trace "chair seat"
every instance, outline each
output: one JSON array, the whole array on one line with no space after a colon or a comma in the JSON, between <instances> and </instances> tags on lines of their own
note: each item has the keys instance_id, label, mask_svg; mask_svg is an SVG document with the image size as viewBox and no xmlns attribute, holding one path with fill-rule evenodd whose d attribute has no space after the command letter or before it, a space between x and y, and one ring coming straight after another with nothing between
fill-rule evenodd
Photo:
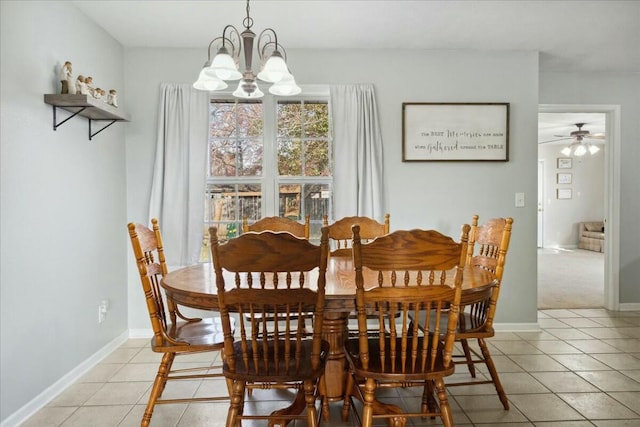
<instances>
[{"instance_id":1,"label":"chair seat","mask_svg":"<svg viewBox=\"0 0 640 427\"><path fill-rule=\"evenodd\" d=\"M483 315L474 315L473 313L463 312L459 316L458 326L456 332L456 339L468 338L465 334L473 334L470 338L486 338L494 336L495 334L493 327L487 327L487 318Z\"/></svg>"},{"instance_id":2,"label":"chair seat","mask_svg":"<svg viewBox=\"0 0 640 427\"><path fill-rule=\"evenodd\" d=\"M319 378L323 371L329 351L329 343L322 340L320 356L320 364L316 369L312 369L311 362L312 340L305 340L301 342L300 357L296 357L297 350L295 341L290 341L289 356L286 356L285 344L283 340L278 341L278 356L274 357L275 352L274 341L269 340L267 346L267 352L269 356L265 356L265 350L261 341L257 342L257 356L251 346L251 341L247 341L248 347L247 351L248 363L243 359L242 342L238 341L234 342L234 349L235 369L231 370L227 361L223 365L223 371L225 376L230 379L257 382L285 382ZM307 363L299 363L303 360Z\"/></svg>"},{"instance_id":3,"label":"chair seat","mask_svg":"<svg viewBox=\"0 0 640 427\"><path fill-rule=\"evenodd\" d=\"M365 370L360 359L359 340L356 338L350 338L344 343L345 353L350 360L354 370L357 376L371 378L390 380L394 374L398 374L402 381L423 381L427 379L433 379L452 374L455 368L453 363L445 368L443 358L443 354L444 346L440 343L436 352L436 358L433 369L430 369L431 363L431 346L429 345L424 363L423 363L420 350L417 351L417 359L414 365L408 358L403 371L402 359L399 357L394 358L394 366L391 365L390 357L386 357L384 361L384 366L381 365L380 355L380 343L377 338L369 339L368 343L370 355L368 366ZM400 349L402 344L401 339L397 337L396 342L397 353L401 353ZM423 337L418 338L417 348L421 350L423 343ZM386 344L386 351L388 356L390 349L390 344L388 339ZM414 340L410 339L407 345L411 346Z\"/></svg>"},{"instance_id":4,"label":"chair seat","mask_svg":"<svg viewBox=\"0 0 640 427\"><path fill-rule=\"evenodd\" d=\"M152 337L151 344L152 350L156 352L176 352L187 351L192 352L201 350L206 351L211 351L213 346L216 349L221 349L224 340L221 320L219 317L205 318L199 321L189 322L181 321L167 327L167 333L170 339L185 343L183 344L173 344L165 339L162 344L158 345L156 337Z\"/></svg>"}]
</instances>

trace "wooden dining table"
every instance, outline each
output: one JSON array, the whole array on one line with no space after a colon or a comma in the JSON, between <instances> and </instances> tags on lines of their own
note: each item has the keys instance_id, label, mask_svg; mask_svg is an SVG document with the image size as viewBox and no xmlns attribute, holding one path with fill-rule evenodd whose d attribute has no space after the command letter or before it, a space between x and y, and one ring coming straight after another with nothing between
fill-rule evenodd
<instances>
[{"instance_id":1,"label":"wooden dining table","mask_svg":"<svg viewBox=\"0 0 640 427\"><path fill-rule=\"evenodd\" d=\"M349 314L355 311L355 273L352 257L330 257L327 265L325 296L325 317L323 327L323 336L330 346L330 351L325 369L326 397L329 402L343 399L345 394L346 372L346 361L343 347L343 343L348 334L347 327ZM162 285L168 297L178 304L198 309L217 311L218 303L215 274L211 263L202 263L175 270L167 274L162 281ZM462 294L463 302L469 303L474 300L474 294L483 295L486 289L497 284L495 276L488 270L476 267L466 266L463 273ZM373 287L377 282L377 273L363 268L364 283L371 283ZM453 281L454 275L452 271L447 277L447 281ZM225 281L233 286L234 281L230 272L230 280Z\"/></svg>"}]
</instances>

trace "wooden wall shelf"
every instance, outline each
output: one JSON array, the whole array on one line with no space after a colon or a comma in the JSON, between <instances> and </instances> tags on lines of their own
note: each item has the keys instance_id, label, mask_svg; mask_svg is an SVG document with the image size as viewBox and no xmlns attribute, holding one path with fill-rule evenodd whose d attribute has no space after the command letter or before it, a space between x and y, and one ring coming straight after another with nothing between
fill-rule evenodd
<instances>
[{"instance_id":1,"label":"wooden wall shelf","mask_svg":"<svg viewBox=\"0 0 640 427\"><path fill-rule=\"evenodd\" d=\"M45 103L53 106L53 130L55 131L61 125L75 116L80 116L88 118L89 122L89 141L97 134L118 121L129 122L131 117L126 113L113 106L108 104L101 99L97 99L88 95L76 94L72 95L68 94L44 94L44 101ZM57 108L61 108L72 113L72 115L57 123ZM92 129L92 121L108 121L109 123L93 133Z\"/></svg>"}]
</instances>

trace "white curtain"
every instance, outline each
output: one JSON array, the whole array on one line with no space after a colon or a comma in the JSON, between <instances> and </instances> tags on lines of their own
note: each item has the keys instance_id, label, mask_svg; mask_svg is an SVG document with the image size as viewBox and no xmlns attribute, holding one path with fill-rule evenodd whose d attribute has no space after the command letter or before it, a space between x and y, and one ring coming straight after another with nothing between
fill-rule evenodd
<instances>
[{"instance_id":1,"label":"white curtain","mask_svg":"<svg viewBox=\"0 0 640 427\"><path fill-rule=\"evenodd\" d=\"M355 85L336 85L330 87L330 98L332 119L334 134L334 214L336 219L348 216L369 216L382 222L386 209L384 197L383 154L382 142L373 84L357 84Z\"/></svg>"},{"instance_id":2,"label":"white curtain","mask_svg":"<svg viewBox=\"0 0 640 427\"><path fill-rule=\"evenodd\" d=\"M168 266L176 266L190 265L198 262L203 235L204 199L207 150L208 118L208 92L194 90L191 84L162 83L161 88L158 121L156 154L149 208L149 218L158 218L163 237Z\"/></svg>"}]
</instances>

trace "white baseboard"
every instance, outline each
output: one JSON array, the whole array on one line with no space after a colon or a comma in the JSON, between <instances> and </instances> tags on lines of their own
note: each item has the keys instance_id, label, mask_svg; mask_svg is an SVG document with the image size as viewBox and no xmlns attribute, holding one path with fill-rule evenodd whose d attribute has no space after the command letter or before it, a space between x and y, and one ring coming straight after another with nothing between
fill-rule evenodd
<instances>
[{"instance_id":1,"label":"white baseboard","mask_svg":"<svg viewBox=\"0 0 640 427\"><path fill-rule=\"evenodd\" d=\"M534 332L541 331L540 325L536 322L534 323L494 323L494 330L501 332Z\"/></svg>"},{"instance_id":2,"label":"white baseboard","mask_svg":"<svg viewBox=\"0 0 640 427\"><path fill-rule=\"evenodd\" d=\"M127 330L92 355L30 401L0 423L0 427L12 427L17 426L33 415L39 410L45 406L68 387L74 383L121 345L126 342L129 337L129 331Z\"/></svg>"},{"instance_id":3,"label":"white baseboard","mask_svg":"<svg viewBox=\"0 0 640 427\"><path fill-rule=\"evenodd\" d=\"M640 311L640 303L620 303L619 307L619 311Z\"/></svg>"}]
</instances>

